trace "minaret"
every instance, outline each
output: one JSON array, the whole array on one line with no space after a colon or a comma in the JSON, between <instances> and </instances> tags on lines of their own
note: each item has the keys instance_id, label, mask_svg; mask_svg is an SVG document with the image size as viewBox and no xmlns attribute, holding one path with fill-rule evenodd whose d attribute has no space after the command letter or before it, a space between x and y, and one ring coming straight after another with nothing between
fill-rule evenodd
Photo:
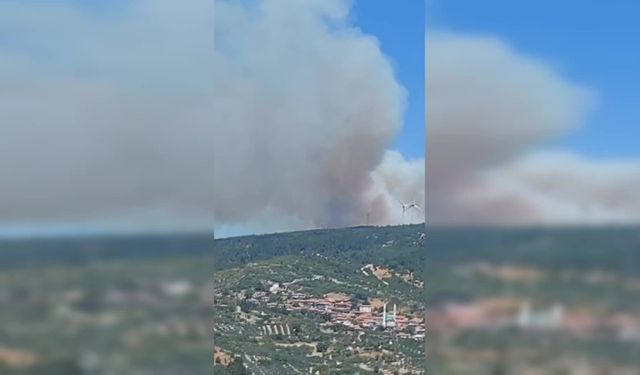
<instances>
[{"instance_id":1,"label":"minaret","mask_svg":"<svg viewBox=\"0 0 640 375\"><path fill-rule=\"evenodd\" d=\"M382 323L383 327L386 327L386 309L387 303L385 302L383 306Z\"/></svg>"},{"instance_id":2,"label":"minaret","mask_svg":"<svg viewBox=\"0 0 640 375\"><path fill-rule=\"evenodd\" d=\"M396 322L396 318L397 314L396 304L394 304L393 317L394 323Z\"/></svg>"}]
</instances>

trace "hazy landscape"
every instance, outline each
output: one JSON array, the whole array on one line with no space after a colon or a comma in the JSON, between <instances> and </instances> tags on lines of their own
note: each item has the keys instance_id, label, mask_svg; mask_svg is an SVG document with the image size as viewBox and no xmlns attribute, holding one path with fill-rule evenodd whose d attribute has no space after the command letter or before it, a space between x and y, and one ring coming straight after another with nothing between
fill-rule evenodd
<instances>
[{"instance_id":1,"label":"hazy landscape","mask_svg":"<svg viewBox=\"0 0 640 375\"><path fill-rule=\"evenodd\" d=\"M430 231L426 247L427 339L428 365L434 373L457 374L638 374L640 367L640 231L633 227L568 227L549 229L451 229Z\"/></svg>"},{"instance_id":2,"label":"hazy landscape","mask_svg":"<svg viewBox=\"0 0 640 375\"><path fill-rule=\"evenodd\" d=\"M424 309L418 287L396 277L384 291L382 282L372 273L367 276L357 265L383 251L399 270L409 270L412 255L422 252L424 238L422 227L408 226L395 228L360 228L232 238L214 242L206 235L178 236L62 239L9 241L2 244L2 300L8 309L3 310L0 360L6 373L81 373L86 374L121 373L173 374L178 372L197 373L211 369L214 352L214 329L217 333L215 345L231 357L231 362L219 367L217 373L233 372L236 355L258 356L279 339L244 348L243 340L256 338L236 333L235 329L259 330L258 325L243 327L234 320L234 309L227 314L221 305L214 309L214 293L229 295L244 286L233 281L249 274L256 285L281 278L301 278L309 274L322 274L326 279L316 279L305 285L309 294L350 293L351 285L358 285L357 298L395 296L401 315L407 315L406 307L410 305L414 316ZM283 338L279 344L285 344L305 326L305 334L327 352L334 351L332 338L348 339L346 332L330 334L319 331L326 315L311 313L288 320L291 337ZM254 364L244 359L248 371L276 371L284 356L296 365L330 369L322 355L307 358L305 350L283 350L270 354L269 360ZM412 361L422 369L424 331L420 339L405 338L402 344L412 351ZM371 340L362 351L381 352L380 341L392 332L376 332L372 329ZM284 273L294 260L307 267L296 267ZM396 257L394 249L408 257ZM264 273L254 272L259 266ZM274 314L270 319L277 319L280 315Z\"/></svg>"},{"instance_id":3,"label":"hazy landscape","mask_svg":"<svg viewBox=\"0 0 640 375\"><path fill-rule=\"evenodd\" d=\"M425 235L423 225L390 227L362 227L231 238L213 241L205 235L3 241L0 253L0 299L3 305L0 332L0 366L2 374L164 374L208 372L217 358L216 373L294 374L311 370L321 374L388 373L419 373L425 359L420 330L408 323L426 312L427 373L469 374L637 374L640 361L640 230L631 227L542 229L432 229ZM380 299L397 305L398 325L382 328Z\"/></svg>"}]
</instances>

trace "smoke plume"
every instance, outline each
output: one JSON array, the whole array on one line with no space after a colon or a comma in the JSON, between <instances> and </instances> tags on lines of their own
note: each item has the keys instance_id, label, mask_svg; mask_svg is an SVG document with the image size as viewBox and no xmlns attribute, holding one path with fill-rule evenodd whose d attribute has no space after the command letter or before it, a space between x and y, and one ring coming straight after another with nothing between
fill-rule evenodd
<instances>
[{"instance_id":1,"label":"smoke plume","mask_svg":"<svg viewBox=\"0 0 640 375\"><path fill-rule=\"evenodd\" d=\"M263 1L253 12L240 5L227 2L218 2L216 37L218 56L216 90L221 94L216 103L216 179L216 214L223 220L249 220L257 211L270 210L298 218L302 226L340 226L364 222L367 214L372 222L381 223L389 221L391 203L387 184L374 181L390 175L376 172L385 155L385 151L401 126L405 93L395 80L391 66L381 51L376 39L347 26L348 3L341 1ZM404 186L393 192L407 199L424 193ZM394 185L415 184L394 174ZM400 165L404 161L392 156Z\"/></svg>"},{"instance_id":2,"label":"smoke plume","mask_svg":"<svg viewBox=\"0 0 640 375\"><path fill-rule=\"evenodd\" d=\"M213 226L213 210L218 225L250 223L267 230L358 224L366 222L389 223L398 218L395 198L407 200L423 196L414 174L425 175L408 161L386 151L402 125L405 95L375 38L364 34L349 24L350 1L265 0L254 2L216 1L193 1L186 7L169 0L136 0L107 14L74 3L41 3L5 2L0 3L0 83L0 180L0 223L2 227L73 225L120 230L158 230L205 229ZM388 171L390 163L399 163L411 176L404 179Z\"/></svg>"},{"instance_id":3,"label":"smoke plume","mask_svg":"<svg viewBox=\"0 0 640 375\"><path fill-rule=\"evenodd\" d=\"M639 222L640 215L640 160L593 160L571 152L547 151L545 145L581 127L593 102L594 94L589 90L564 78L547 64L518 52L498 38L459 35L444 33L430 33L427 40L427 165L428 222L440 224L519 225L543 224L618 223Z\"/></svg>"}]
</instances>

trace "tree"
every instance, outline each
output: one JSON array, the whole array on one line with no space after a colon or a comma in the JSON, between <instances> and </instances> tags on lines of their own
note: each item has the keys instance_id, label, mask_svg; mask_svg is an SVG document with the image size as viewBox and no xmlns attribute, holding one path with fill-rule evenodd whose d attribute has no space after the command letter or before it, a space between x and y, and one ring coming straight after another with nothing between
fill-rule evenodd
<instances>
[{"instance_id":1,"label":"tree","mask_svg":"<svg viewBox=\"0 0 640 375\"><path fill-rule=\"evenodd\" d=\"M242 312L247 313L249 312L253 309L254 305L253 303L247 300L242 300L240 303L240 307Z\"/></svg>"},{"instance_id":2,"label":"tree","mask_svg":"<svg viewBox=\"0 0 640 375\"><path fill-rule=\"evenodd\" d=\"M329 346L327 343L323 342L319 342L316 346L316 350L321 353L323 353L327 351Z\"/></svg>"}]
</instances>

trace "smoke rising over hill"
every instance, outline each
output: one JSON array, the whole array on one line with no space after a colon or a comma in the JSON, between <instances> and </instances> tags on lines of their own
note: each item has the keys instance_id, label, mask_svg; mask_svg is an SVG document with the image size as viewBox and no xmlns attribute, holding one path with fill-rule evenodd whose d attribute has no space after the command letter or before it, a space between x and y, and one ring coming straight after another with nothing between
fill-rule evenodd
<instances>
[{"instance_id":1,"label":"smoke rising over hill","mask_svg":"<svg viewBox=\"0 0 640 375\"><path fill-rule=\"evenodd\" d=\"M167 0L136 0L109 17L70 3L59 5L7 2L0 4L1 25L10 45L0 44L0 121L4 135L0 139L0 223L3 227L68 224L130 230L211 228L214 208L218 224L254 222L267 228L282 229L359 224L368 216L375 223L398 222L400 208L394 198L424 200L424 171L387 150L401 126L405 94L375 39L349 26L350 1L325 1L269 0L241 3L217 0L215 10L210 1L195 1L188 8ZM393 163L409 175L404 179L389 171Z\"/></svg>"},{"instance_id":2,"label":"smoke rising over hill","mask_svg":"<svg viewBox=\"0 0 640 375\"><path fill-rule=\"evenodd\" d=\"M402 168L407 162L394 154L385 155L385 151L401 126L405 93L396 81L390 64L381 52L377 40L347 26L348 3L343 1L265 1L257 12L249 12L241 5L222 2L218 5L216 42L218 46L217 89L221 94L216 111L216 180L216 214L222 219L249 220L256 210L274 210L285 216L295 216L302 226L338 226L363 223L368 212L375 223L389 222L398 205L389 199L389 188L402 199L422 198L425 193L409 179L424 176L424 170L406 169L406 181L394 175L395 181L384 181L388 175L377 167L387 169L391 162Z\"/></svg>"}]
</instances>

